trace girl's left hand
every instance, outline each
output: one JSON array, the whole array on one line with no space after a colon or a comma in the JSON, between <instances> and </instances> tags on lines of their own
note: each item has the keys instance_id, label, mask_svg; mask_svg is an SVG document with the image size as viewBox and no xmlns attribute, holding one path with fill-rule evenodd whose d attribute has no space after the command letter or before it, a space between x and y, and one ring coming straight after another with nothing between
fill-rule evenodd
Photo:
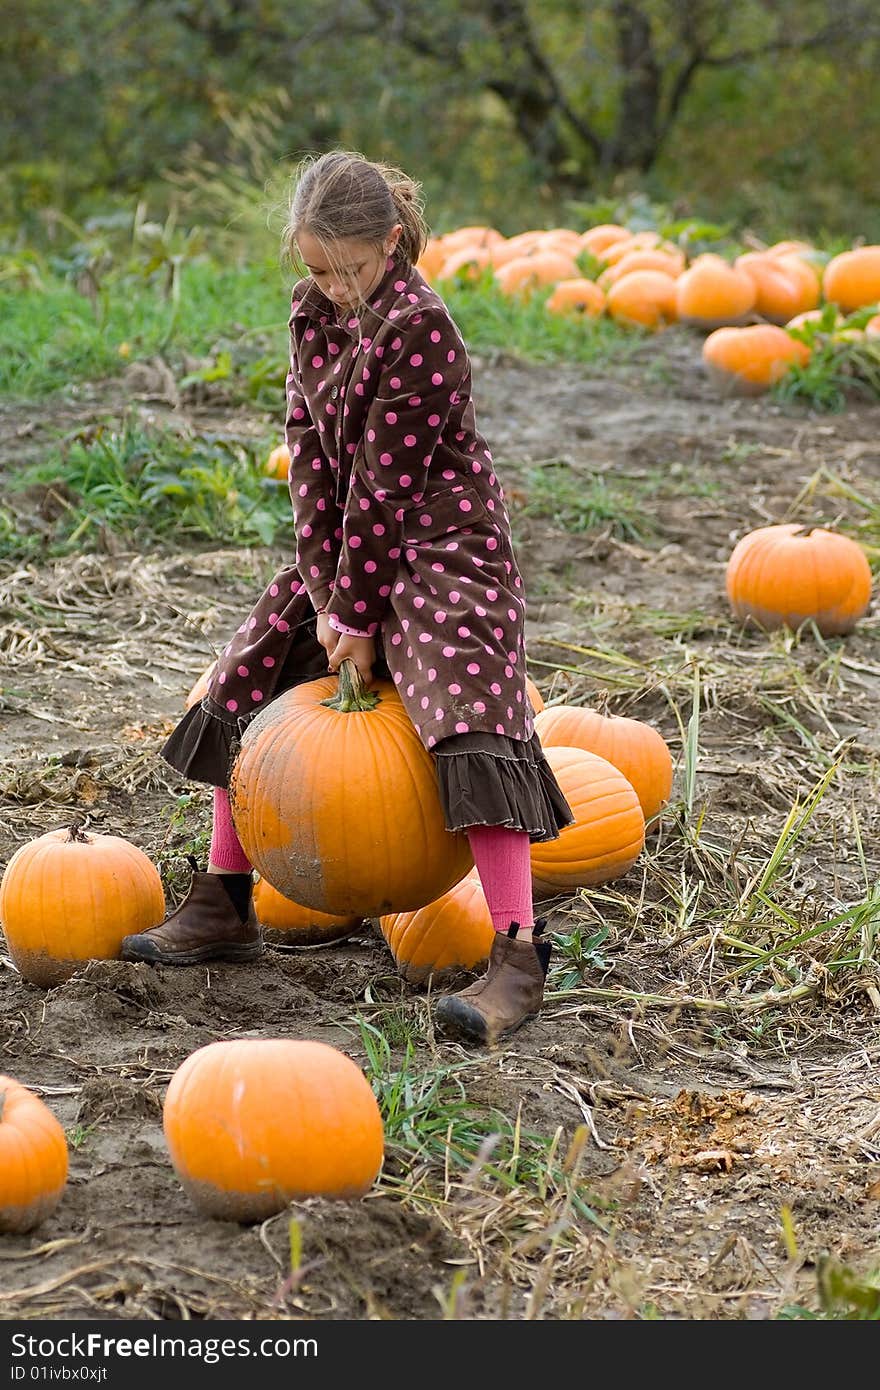
<instances>
[{"instance_id":1,"label":"girl's left hand","mask_svg":"<svg viewBox=\"0 0 880 1390\"><path fill-rule=\"evenodd\" d=\"M339 639L328 659L329 669L334 673L338 672L341 662L346 659L351 659L357 668L364 686L368 688L372 679L372 670L376 657L375 640L371 637L355 637L344 633L339 635Z\"/></svg>"}]
</instances>

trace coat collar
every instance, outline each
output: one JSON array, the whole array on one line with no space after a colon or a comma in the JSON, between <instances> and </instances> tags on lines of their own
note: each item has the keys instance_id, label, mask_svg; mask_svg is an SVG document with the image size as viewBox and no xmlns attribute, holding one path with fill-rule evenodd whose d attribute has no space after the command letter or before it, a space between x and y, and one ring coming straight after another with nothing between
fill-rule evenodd
<instances>
[{"instance_id":1,"label":"coat collar","mask_svg":"<svg viewBox=\"0 0 880 1390\"><path fill-rule=\"evenodd\" d=\"M291 321L299 316L336 325L354 337L365 334L384 318L402 291L395 287L398 281L409 282L413 269L398 255L388 255L382 278L372 292L360 317L351 312L340 317L338 308L319 288L311 276L299 281L294 288Z\"/></svg>"}]
</instances>

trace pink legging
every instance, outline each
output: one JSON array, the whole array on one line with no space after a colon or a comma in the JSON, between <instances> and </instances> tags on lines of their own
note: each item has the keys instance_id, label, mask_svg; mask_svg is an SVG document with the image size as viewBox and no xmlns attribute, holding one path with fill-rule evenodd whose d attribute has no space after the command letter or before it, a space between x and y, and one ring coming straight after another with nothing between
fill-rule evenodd
<instances>
[{"instance_id":1,"label":"pink legging","mask_svg":"<svg viewBox=\"0 0 880 1390\"><path fill-rule=\"evenodd\" d=\"M468 828L466 832L495 929L504 932L513 920L526 929L533 925L530 843L528 832L502 827L480 825ZM252 867L235 832L226 789L215 787L213 825L209 861L215 868L234 873L251 873Z\"/></svg>"}]
</instances>

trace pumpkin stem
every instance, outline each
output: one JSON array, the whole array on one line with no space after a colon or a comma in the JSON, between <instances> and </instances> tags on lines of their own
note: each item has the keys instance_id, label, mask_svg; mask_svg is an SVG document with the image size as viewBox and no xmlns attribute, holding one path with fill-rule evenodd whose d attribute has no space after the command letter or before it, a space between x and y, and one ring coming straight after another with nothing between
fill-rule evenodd
<instances>
[{"instance_id":1,"label":"pumpkin stem","mask_svg":"<svg viewBox=\"0 0 880 1390\"><path fill-rule=\"evenodd\" d=\"M344 713L369 711L376 707L380 699L378 692L366 691L354 661L348 658L342 661L339 671L339 686L336 694L322 701L321 705Z\"/></svg>"},{"instance_id":2,"label":"pumpkin stem","mask_svg":"<svg viewBox=\"0 0 880 1390\"><path fill-rule=\"evenodd\" d=\"M69 828L68 833L67 842L89 843L89 837L83 832L88 820L78 819L72 822Z\"/></svg>"}]
</instances>

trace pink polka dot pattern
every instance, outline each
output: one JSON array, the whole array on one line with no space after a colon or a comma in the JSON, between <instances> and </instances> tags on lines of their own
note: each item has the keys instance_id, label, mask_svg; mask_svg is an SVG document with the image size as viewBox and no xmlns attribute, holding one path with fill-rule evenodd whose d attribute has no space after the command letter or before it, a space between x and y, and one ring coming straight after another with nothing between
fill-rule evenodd
<instances>
[{"instance_id":1,"label":"pink polka dot pattern","mask_svg":"<svg viewBox=\"0 0 880 1390\"><path fill-rule=\"evenodd\" d=\"M294 506L295 562L276 574L219 659L211 687L228 722L236 723L275 699L277 675L317 609L325 610L333 627L376 637L398 692L426 748L453 734L487 731L525 740L533 733L531 703L525 696L524 593L513 550L503 490L491 467L491 452L476 428L467 348L443 301L415 270L389 257L384 275L362 315L340 314L309 278L298 283L292 295L285 437L291 456L289 487ZM326 670L326 658L317 650L315 670Z\"/></svg>"}]
</instances>

